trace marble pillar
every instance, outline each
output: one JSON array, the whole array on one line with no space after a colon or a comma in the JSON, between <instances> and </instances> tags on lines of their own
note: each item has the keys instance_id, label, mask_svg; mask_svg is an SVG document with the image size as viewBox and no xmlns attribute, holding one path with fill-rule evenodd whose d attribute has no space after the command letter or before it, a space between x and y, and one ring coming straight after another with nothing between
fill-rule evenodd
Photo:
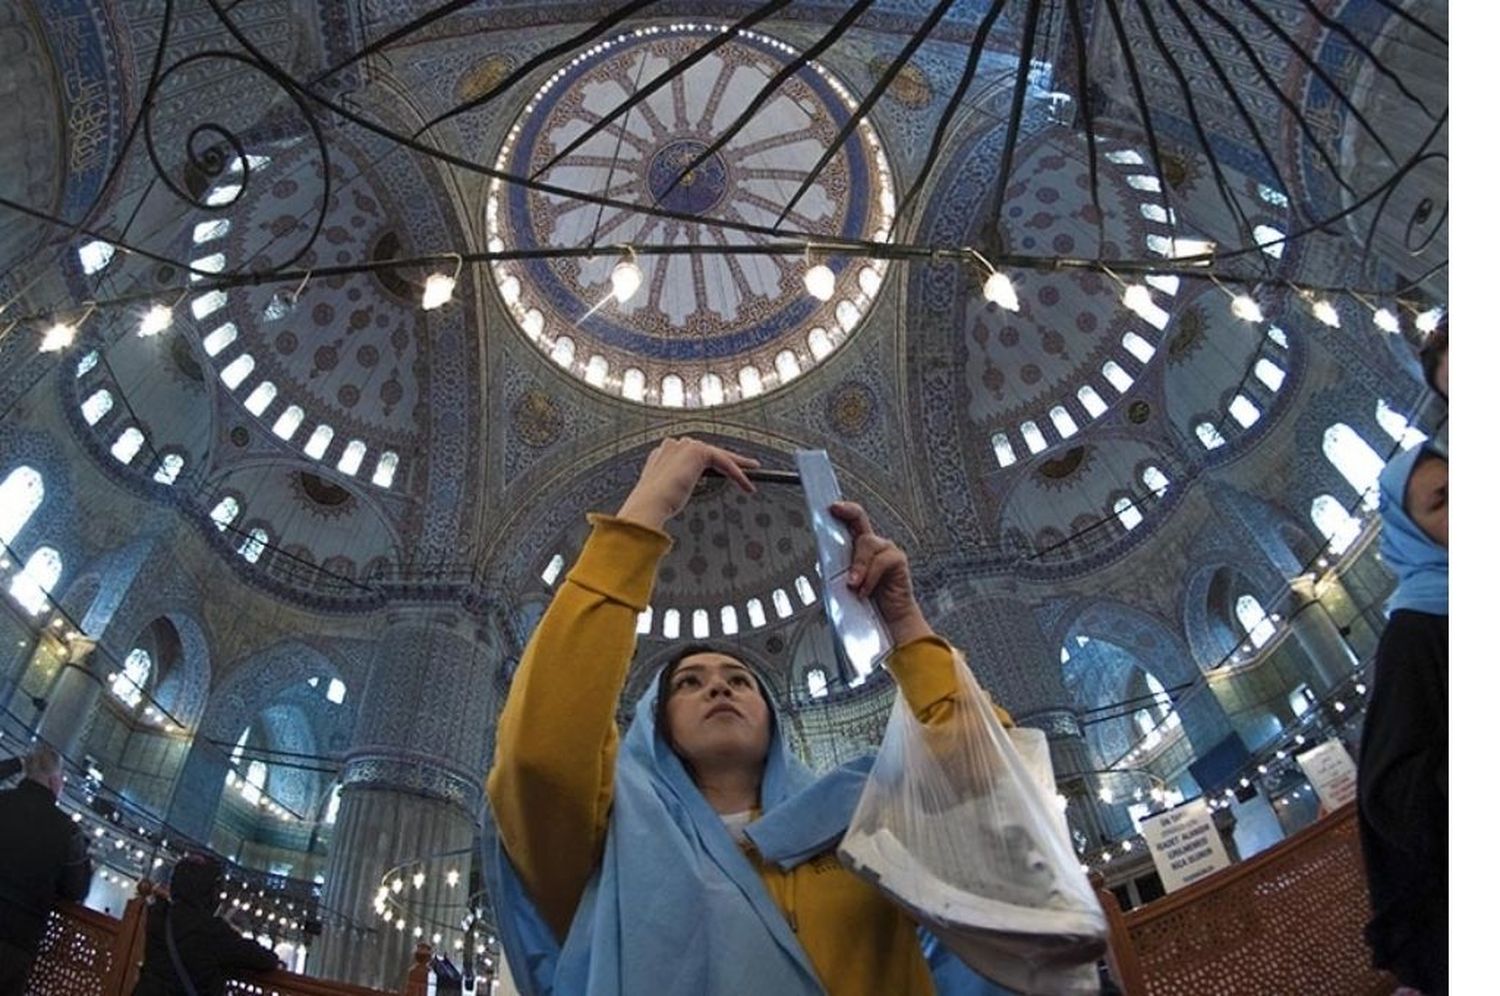
<instances>
[{"instance_id":1,"label":"marble pillar","mask_svg":"<svg viewBox=\"0 0 1500 996\"><path fill-rule=\"evenodd\" d=\"M105 679L93 670L102 657L92 652L94 645L89 641L76 641L69 647L57 677L46 695L47 706L38 720L37 734L42 741L52 744L63 756L81 761L81 752L93 717L98 707Z\"/></svg>"},{"instance_id":2,"label":"marble pillar","mask_svg":"<svg viewBox=\"0 0 1500 996\"><path fill-rule=\"evenodd\" d=\"M1122 806L1105 805L1097 797L1098 777L1091 774L1098 766L1082 730L1078 715L1069 708L1050 708L1013 716L1018 725L1042 730L1046 734L1058 791L1068 799L1066 814L1069 831L1080 830L1088 839L1088 848L1096 847L1106 839L1116 839L1128 832L1130 824ZM1069 842L1076 852L1075 841Z\"/></svg>"},{"instance_id":3,"label":"marble pillar","mask_svg":"<svg viewBox=\"0 0 1500 996\"><path fill-rule=\"evenodd\" d=\"M457 607L412 606L391 610L375 638L377 651L368 686L361 697L352 746L341 775L342 796L329 850L322 903L324 930L308 958L312 974L378 988L399 988L417 943L440 933L437 951L457 956L458 926L467 911L471 856L483 800L483 779L489 763L497 704L496 655L488 621ZM384 893L389 919L376 908L377 895L397 876L403 880L402 890ZM426 881L414 888L411 875L420 868ZM457 871L457 885L448 885L448 872Z\"/></svg>"},{"instance_id":4,"label":"marble pillar","mask_svg":"<svg viewBox=\"0 0 1500 996\"><path fill-rule=\"evenodd\" d=\"M1293 602L1288 624L1294 636L1310 664L1305 676L1315 697L1321 697L1347 677L1356 664L1353 653L1341 636L1337 625L1317 596L1317 582L1313 574L1305 574L1288 580Z\"/></svg>"}]
</instances>

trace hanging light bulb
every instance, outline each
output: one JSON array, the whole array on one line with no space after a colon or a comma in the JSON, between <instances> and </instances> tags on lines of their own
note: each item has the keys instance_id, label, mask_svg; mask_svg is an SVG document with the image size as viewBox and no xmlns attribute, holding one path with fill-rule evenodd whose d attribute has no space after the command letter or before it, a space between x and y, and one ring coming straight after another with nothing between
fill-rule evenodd
<instances>
[{"instance_id":1,"label":"hanging light bulb","mask_svg":"<svg viewBox=\"0 0 1500 996\"><path fill-rule=\"evenodd\" d=\"M1398 316L1388 308L1380 308L1374 312L1373 321L1377 328L1389 334L1397 334L1401 331Z\"/></svg>"},{"instance_id":2,"label":"hanging light bulb","mask_svg":"<svg viewBox=\"0 0 1500 996\"><path fill-rule=\"evenodd\" d=\"M1241 294L1234 297L1231 304L1231 311L1237 317L1247 322L1258 323L1264 320L1264 316L1257 302L1249 296Z\"/></svg>"},{"instance_id":3,"label":"hanging light bulb","mask_svg":"<svg viewBox=\"0 0 1500 996\"><path fill-rule=\"evenodd\" d=\"M39 351L43 353L59 352L71 346L76 338L77 330L76 326L70 323L59 321L47 329L39 346Z\"/></svg>"},{"instance_id":4,"label":"hanging light bulb","mask_svg":"<svg viewBox=\"0 0 1500 996\"><path fill-rule=\"evenodd\" d=\"M459 872L455 869L450 869L446 875L446 884L451 887L457 886L460 877Z\"/></svg>"},{"instance_id":5,"label":"hanging light bulb","mask_svg":"<svg viewBox=\"0 0 1500 996\"><path fill-rule=\"evenodd\" d=\"M1312 313L1317 320L1330 327L1338 329L1341 325L1340 316L1336 307L1328 299L1318 299L1311 302Z\"/></svg>"},{"instance_id":6,"label":"hanging light bulb","mask_svg":"<svg viewBox=\"0 0 1500 996\"><path fill-rule=\"evenodd\" d=\"M1127 308L1141 316L1146 312L1156 309L1149 288L1142 284L1133 284L1127 286L1122 296L1122 301Z\"/></svg>"},{"instance_id":7,"label":"hanging light bulb","mask_svg":"<svg viewBox=\"0 0 1500 996\"><path fill-rule=\"evenodd\" d=\"M414 889L421 889L425 881L425 872L419 871L412 875L411 882Z\"/></svg>"},{"instance_id":8,"label":"hanging light bulb","mask_svg":"<svg viewBox=\"0 0 1500 996\"><path fill-rule=\"evenodd\" d=\"M144 338L156 336L170 327L172 316L172 308L162 304L154 304L145 314L142 318L137 331L138 336Z\"/></svg>"},{"instance_id":9,"label":"hanging light bulb","mask_svg":"<svg viewBox=\"0 0 1500 996\"><path fill-rule=\"evenodd\" d=\"M452 298L456 283L456 277L445 274L435 273L428 276L425 283L421 305L424 310L432 310L447 304Z\"/></svg>"},{"instance_id":10,"label":"hanging light bulb","mask_svg":"<svg viewBox=\"0 0 1500 996\"><path fill-rule=\"evenodd\" d=\"M820 301L830 301L834 294L836 285L836 279L834 273L827 265L820 263L808 268L804 276L804 283L808 294Z\"/></svg>"},{"instance_id":11,"label":"hanging light bulb","mask_svg":"<svg viewBox=\"0 0 1500 996\"><path fill-rule=\"evenodd\" d=\"M616 264L611 273L611 283L612 293L617 303L623 304L635 295L643 283L643 273L635 258L634 253L627 246L627 255Z\"/></svg>"},{"instance_id":12,"label":"hanging light bulb","mask_svg":"<svg viewBox=\"0 0 1500 996\"><path fill-rule=\"evenodd\" d=\"M1415 326L1421 333L1428 334L1434 332L1445 314L1445 309L1441 306L1436 306L1419 314L1415 320Z\"/></svg>"},{"instance_id":13,"label":"hanging light bulb","mask_svg":"<svg viewBox=\"0 0 1500 996\"><path fill-rule=\"evenodd\" d=\"M994 271L987 277L983 287L983 295L986 301L1012 312L1018 312L1020 307L1018 298L1012 283L1007 275L998 271Z\"/></svg>"}]
</instances>

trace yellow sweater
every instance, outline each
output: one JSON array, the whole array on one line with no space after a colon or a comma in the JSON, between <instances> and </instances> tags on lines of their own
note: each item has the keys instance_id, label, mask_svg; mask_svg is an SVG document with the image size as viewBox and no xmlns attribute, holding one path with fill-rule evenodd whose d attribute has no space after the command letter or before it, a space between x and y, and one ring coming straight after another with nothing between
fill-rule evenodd
<instances>
[{"instance_id":1,"label":"yellow sweater","mask_svg":"<svg viewBox=\"0 0 1500 996\"><path fill-rule=\"evenodd\" d=\"M486 789L510 858L540 911L559 939L564 937L586 885L602 855L612 799L614 765L619 738L614 716L634 651L636 616L649 604L658 564L672 542L664 533L610 516L592 515L593 532L530 639L498 723L495 761ZM933 993L933 984L918 944L914 921L867 883L845 869L831 850L786 872L761 860L748 843L745 849L777 907L784 913L830 996ZM952 648L934 636L896 648L888 664L909 704L923 724L941 724L951 712L956 688Z\"/></svg>"}]
</instances>

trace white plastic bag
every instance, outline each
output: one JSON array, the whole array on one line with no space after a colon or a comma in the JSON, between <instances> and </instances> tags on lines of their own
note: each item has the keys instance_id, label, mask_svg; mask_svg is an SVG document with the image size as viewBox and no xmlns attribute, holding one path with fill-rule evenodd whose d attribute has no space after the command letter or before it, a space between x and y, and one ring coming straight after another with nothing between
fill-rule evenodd
<instances>
[{"instance_id":1,"label":"white plastic bag","mask_svg":"<svg viewBox=\"0 0 1500 996\"><path fill-rule=\"evenodd\" d=\"M1106 949L1108 924L1071 848L1055 803L1045 742L1027 741L1025 751L1046 781L1043 789L960 655L954 660L959 688L952 714L923 726L898 694L881 747L839 851L844 863L906 909L977 973L1024 993L1071 996L1099 991L1095 963Z\"/></svg>"}]
</instances>

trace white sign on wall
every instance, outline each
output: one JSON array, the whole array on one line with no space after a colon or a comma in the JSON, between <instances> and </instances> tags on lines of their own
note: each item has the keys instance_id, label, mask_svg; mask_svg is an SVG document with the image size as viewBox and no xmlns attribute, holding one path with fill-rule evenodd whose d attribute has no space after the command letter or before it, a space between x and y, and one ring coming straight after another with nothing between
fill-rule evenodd
<instances>
[{"instance_id":1,"label":"white sign on wall","mask_svg":"<svg viewBox=\"0 0 1500 996\"><path fill-rule=\"evenodd\" d=\"M1166 893L1170 893L1229 866L1231 862L1204 799L1201 798L1141 821L1141 830Z\"/></svg>"},{"instance_id":2,"label":"white sign on wall","mask_svg":"<svg viewBox=\"0 0 1500 996\"><path fill-rule=\"evenodd\" d=\"M1357 788L1357 768L1341 740L1330 739L1296 756L1298 762L1326 810L1331 811L1355 799Z\"/></svg>"}]
</instances>

